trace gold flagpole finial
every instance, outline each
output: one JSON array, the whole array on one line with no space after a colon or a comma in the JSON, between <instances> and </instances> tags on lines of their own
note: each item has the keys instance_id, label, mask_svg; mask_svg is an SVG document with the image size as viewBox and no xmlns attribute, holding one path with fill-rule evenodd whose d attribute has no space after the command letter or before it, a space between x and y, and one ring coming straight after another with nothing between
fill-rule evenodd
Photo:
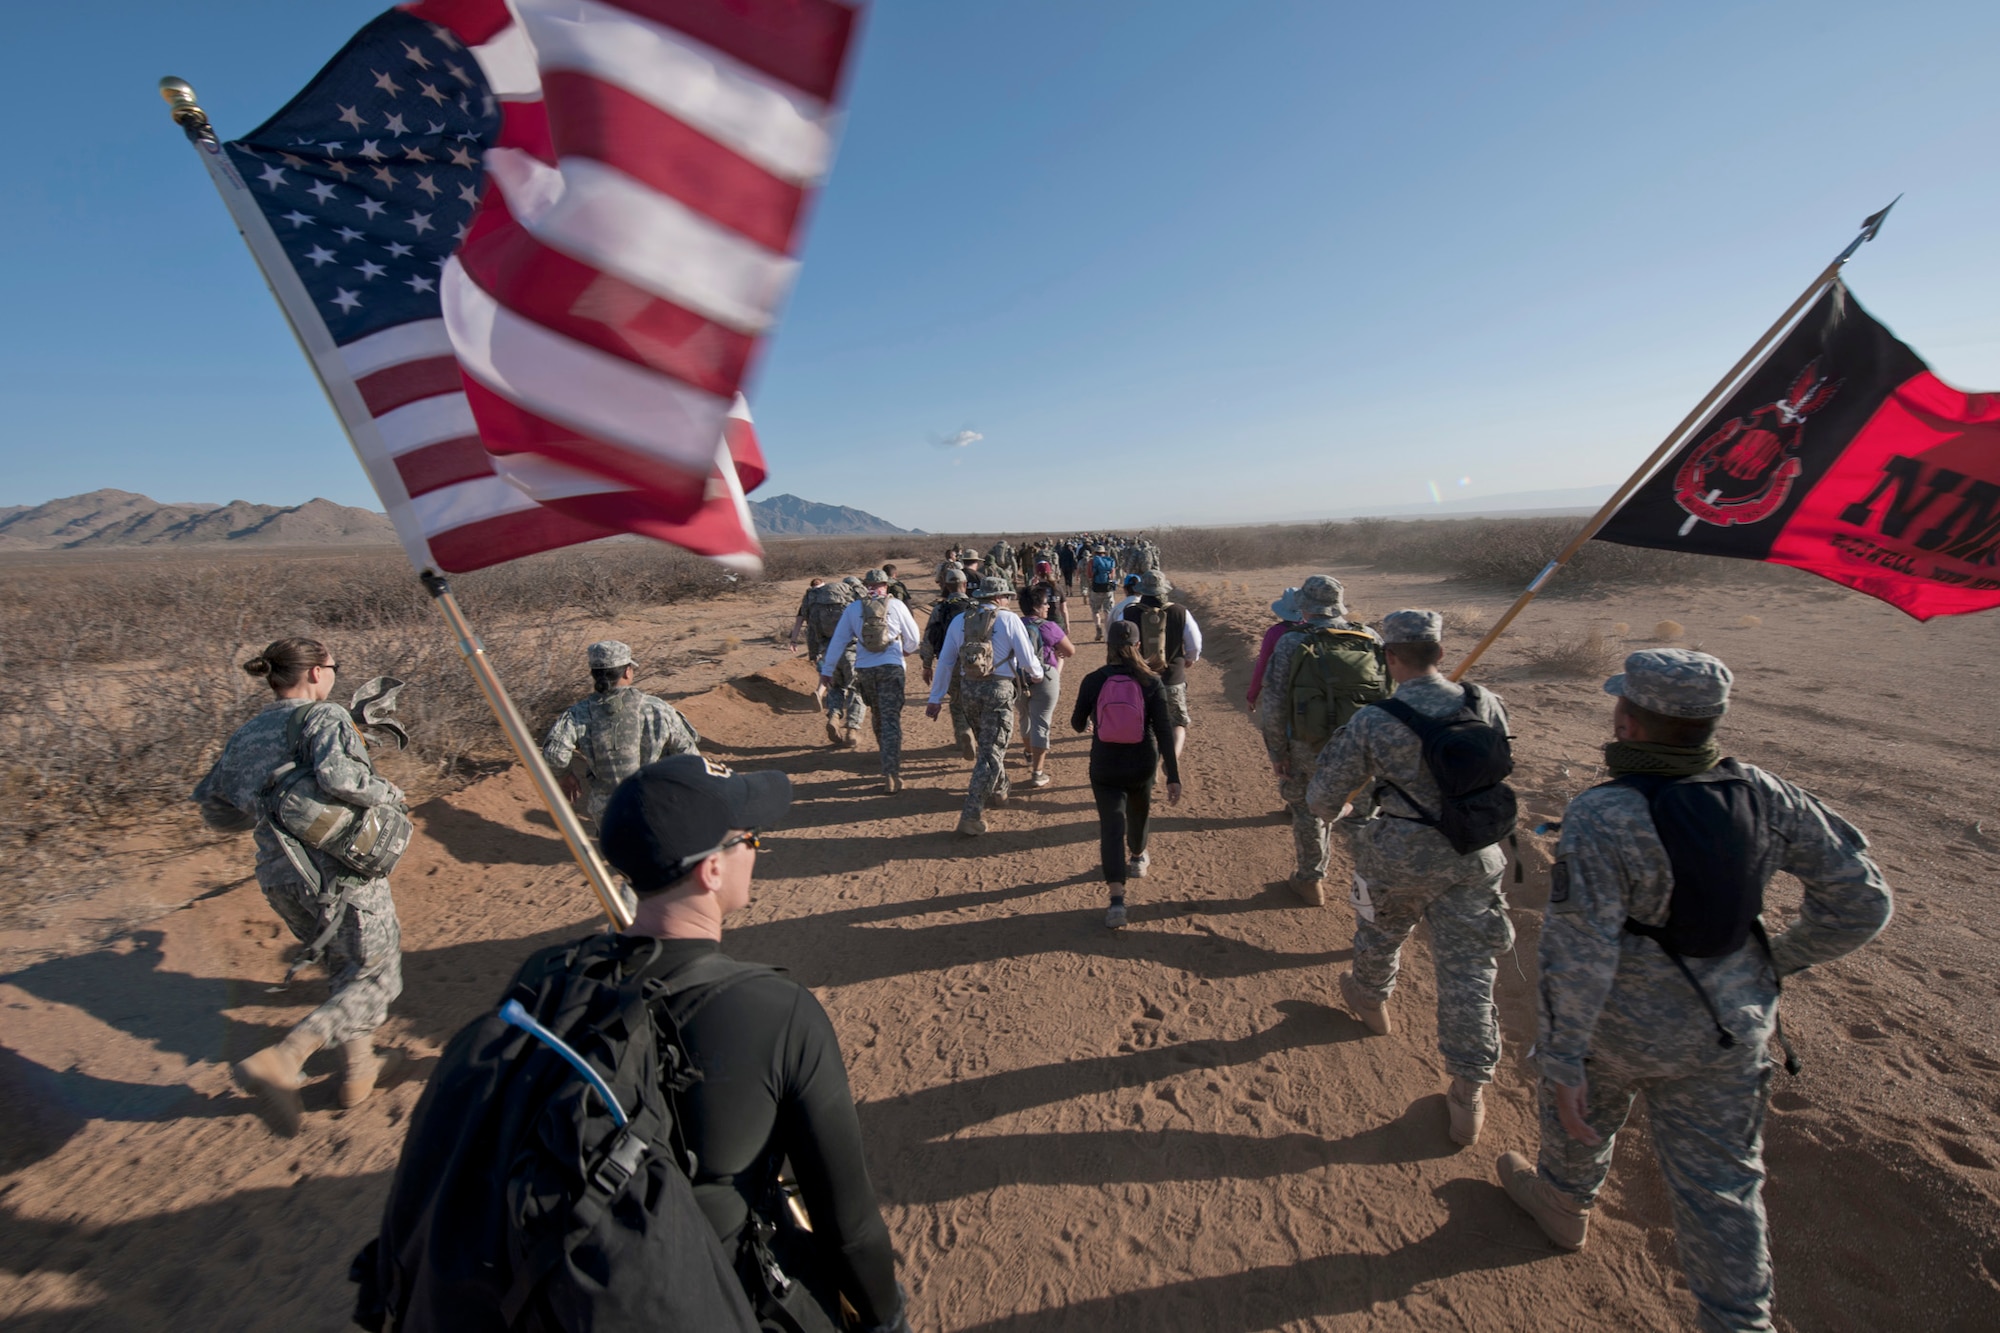
<instances>
[{"instance_id":1,"label":"gold flagpole finial","mask_svg":"<svg viewBox=\"0 0 2000 1333\"><path fill-rule=\"evenodd\" d=\"M194 91L188 81L168 75L159 81L159 92L167 103L173 120L182 127L190 139L212 141L216 138L205 111L196 103Z\"/></svg>"}]
</instances>

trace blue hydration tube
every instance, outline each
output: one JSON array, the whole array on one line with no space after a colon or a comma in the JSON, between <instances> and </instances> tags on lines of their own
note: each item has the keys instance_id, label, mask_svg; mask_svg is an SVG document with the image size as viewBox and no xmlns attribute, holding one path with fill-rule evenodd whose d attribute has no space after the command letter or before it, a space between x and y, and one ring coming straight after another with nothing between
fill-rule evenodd
<instances>
[{"instance_id":1,"label":"blue hydration tube","mask_svg":"<svg viewBox=\"0 0 2000 1333\"><path fill-rule=\"evenodd\" d=\"M528 1033L543 1042L576 1070L603 1099L616 1123L621 1129L628 1125L629 1119L603 1078L585 1062L578 1052L533 1018L517 1000L509 999L499 1011L504 1021Z\"/></svg>"}]
</instances>

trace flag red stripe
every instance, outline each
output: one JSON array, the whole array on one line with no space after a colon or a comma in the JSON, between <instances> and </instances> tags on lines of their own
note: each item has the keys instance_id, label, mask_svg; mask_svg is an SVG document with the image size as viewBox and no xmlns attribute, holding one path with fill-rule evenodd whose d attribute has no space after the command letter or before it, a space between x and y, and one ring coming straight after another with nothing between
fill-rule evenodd
<instances>
[{"instance_id":1,"label":"flag red stripe","mask_svg":"<svg viewBox=\"0 0 2000 1333\"><path fill-rule=\"evenodd\" d=\"M461 41L469 46L486 42L512 22L512 15L501 0L417 0L397 7L421 20L439 25L449 30Z\"/></svg>"},{"instance_id":2,"label":"flag red stripe","mask_svg":"<svg viewBox=\"0 0 2000 1333\"><path fill-rule=\"evenodd\" d=\"M545 505L453 528L429 537L429 547L440 568L447 573L463 573L545 551L615 535L617 531Z\"/></svg>"},{"instance_id":3,"label":"flag red stripe","mask_svg":"<svg viewBox=\"0 0 2000 1333\"><path fill-rule=\"evenodd\" d=\"M396 456L394 460L407 492L413 498L456 483L492 475L494 471L490 458L478 436L474 435L439 442Z\"/></svg>"},{"instance_id":4,"label":"flag red stripe","mask_svg":"<svg viewBox=\"0 0 2000 1333\"><path fill-rule=\"evenodd\" d=\"M493 146L517 148L553 165L557 160L545 105L540 101L506 101L500 105L502 123ZM485 188L484 193L489 195L495 192Z\"/></svg>"},{"instance_id":5,"label":"flag red stripe","mask_svg":"<svg viewBox=\"0 0 2000 1333\"><path fill-rule=\"evenodd\" d=\"M492 190L458 255L469 276L513 311L557 333L669 375L719 396L733 392L745 375L757 341L546 246L513 221L501 192Z\"/></svg>"},{"instance_id":6,"label":"flag red stripe","mask_svg":"<svg viewBox=\"0 0 2000 1333\"><path fill-rule=\"evenodd\" d=\"M414 401L461 390L461 380L458 362L454 356L447 355L399 363L357 379L356 384L371 415L379 416Z\"/></svg>"},{"instance_id":7,"label":"flag red stripe","mask_svg":"<svg viewBox=\"0 0 2000 1333\"><path fill-rule=\"evenodd\" d=\"M697 476L665 462L656 462L621 449L607 449L603 441L533 413L467 376L466 391L488 451L494 454L522 453L541 456L619 484L647 491L668 521L683 521L701 505L707 477Z\"/></svg>"},{"instance_id":8,"label":"flag red stripe","mask_svg":"<svg viewBox=\"0 0 2000 1333\"><path fill-rule=\"evenodd\" d=\"M559 155L580 155L601 161L775 252L789 254L806 192L624 89L584 73L560 69L543 75L543 92L552 141Z\"/></svg>"},{"instance_id":9,"label":"flag red stripe","mask_svg":"<svg viewBox=\"0 0 2000 1333\"><path fill-rule=\"evenodd\" d=\"M768 468L753 426L747 418L732 414L724 418L724 441L728 448L742 488L746 493L754 490L768 478Z\"/></svg>"},{"instance_id":10,"label":"flag red stripe","mask_svg":"<svg viewBox=\"0 0 2000 1333\"><path fill-rule=\"evenodd\" d=\"M610 0L619 8L678 30L739 61L830 103L835 97L843 58L856 18L856 10L836 0L732 0L718 5L714 0Z\"/></svg>"},{"instance_id":11,"label":"flag red stripe","mask_svg":"<svg viewBox=\"0 0 2000 1333\"><path fill-rule=\"evenodd\" d=\"M663 521L657 508L637 493L612 493L543 502L548 506L578 519L672 543L705 557L759 553L761 549L753 534L743 528L733 501L725 493L709 500L688 520L679 524Z\"/></svg>"}]
</instances>

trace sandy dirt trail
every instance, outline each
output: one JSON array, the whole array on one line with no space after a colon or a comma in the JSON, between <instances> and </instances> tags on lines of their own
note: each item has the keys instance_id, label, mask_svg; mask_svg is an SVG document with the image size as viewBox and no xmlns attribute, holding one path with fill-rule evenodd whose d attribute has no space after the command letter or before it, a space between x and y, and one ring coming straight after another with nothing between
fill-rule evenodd
<instances>
[{"instance_id":1,"label":"sandy dirt trail","mask_svg":"<svg viewBox=\"0 0 2000 1333\"><path fill-rule=\"evenodd\" d=\"M1394 1038L1370 1038L1336 999L1352 922L1345 905L1305 908L1284 888L1291 843L1241 694L1269 596L1306 570L1191 577L1185 593L1209 630L1212 657L1190 674L1195 716L1182 807L1158 812L1152 876L1131 886L1132 925L1107 932L1081 737L1057 742L1051 788L1018 792L974 842L951 836L969 767L918 709L914 671L903 795L880 794L874 753L826 747L806 666L770 642L798 587L757 588L674 617L696 662L659 689L684 707L720 758L792 774L796 816L759 863L757 901L726 940L736 956L783 965L820 995L838 1027L919 1330L1682 1328L1691 1314L1641 1116L1626 1137L1587 1252L1559 1256L1491 1181L1494 1155L1534 1143L1525 1051L1532 1038L1535 924L1546 894L1547 838L1522 841L1523 882L1507 886L1522 940L1499 980L1508 1048L1481 1146L1458 1152L1446 1137L1429 957L1420 935L1408 952ZM1872 833L1903 897L1884 941L1788 991L1787 1018L1811 1064L1773 1100L1770 1193L1785 1327L1989 1329L2000 1306L2000 1043L1995 1034L1993 735L1952 711L2000 643L1985 621L1919 628L1868 602L1789 589L1554 602L1529 627L1548 636L1676 615L1711 649L1787 688L1744 688L1736 752L1818 787ZM229 1086L225 1064L272 1040L312 1002L315 986L268 994L291 945L247 878L247 848L234 843L188 855L135 857L123 885L1 932L0 1328L13 1329L341 1329L351 1298L344 1267L374 1226L418 1082L341 1115L321 1080L301 1138L274 1141ZM591 927L588 898L524 779L503 771L418 810L422 836L394 880L405 928L407 986L384 1037L423 1058L490 1002L526 952ZM1482 676L1513 705L1525 806L1541 820L1594 780L1608 710L1596 682L1534 670L1513 637ZM1505 599L1367 572L1342 571L1367 615L1424 603L1487 616ZM1857 729L1849 706L1857 676L1905 702ZM1102 659L1084 642L1073 678ZM1766 624L1730 634L1746 609Z\"/></svg>"}]
</instances>

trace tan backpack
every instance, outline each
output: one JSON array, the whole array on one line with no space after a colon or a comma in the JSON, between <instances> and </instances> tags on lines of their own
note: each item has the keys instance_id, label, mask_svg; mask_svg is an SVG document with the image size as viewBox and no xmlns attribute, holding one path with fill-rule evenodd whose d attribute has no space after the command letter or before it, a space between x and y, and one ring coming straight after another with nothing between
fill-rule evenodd
<instances>
[{"instance_id":1,"label":"tan backpack","mask_svg":"<svg viewBox=\"0 0 2000 1333\"><path fill-rule=\"evenodd\" d=\"M984 605L963 614L964 634L959 660L959 668L965 679L982 680L992 676L996 666L992 636L999 609L990 605Z\"/></svg>"},{"instance_id":2,"label":"tan backpack","mask_svg":"<svg viewBox=\"0 0 2000 1333\"><path fill-rule=\"evenodd\" d=\"M862 603L860 636L863 647L870 652L880 652L885 650L895 641L889 618L889 601L888 597L868 596Z\"/></svg>"}]
</instances>

